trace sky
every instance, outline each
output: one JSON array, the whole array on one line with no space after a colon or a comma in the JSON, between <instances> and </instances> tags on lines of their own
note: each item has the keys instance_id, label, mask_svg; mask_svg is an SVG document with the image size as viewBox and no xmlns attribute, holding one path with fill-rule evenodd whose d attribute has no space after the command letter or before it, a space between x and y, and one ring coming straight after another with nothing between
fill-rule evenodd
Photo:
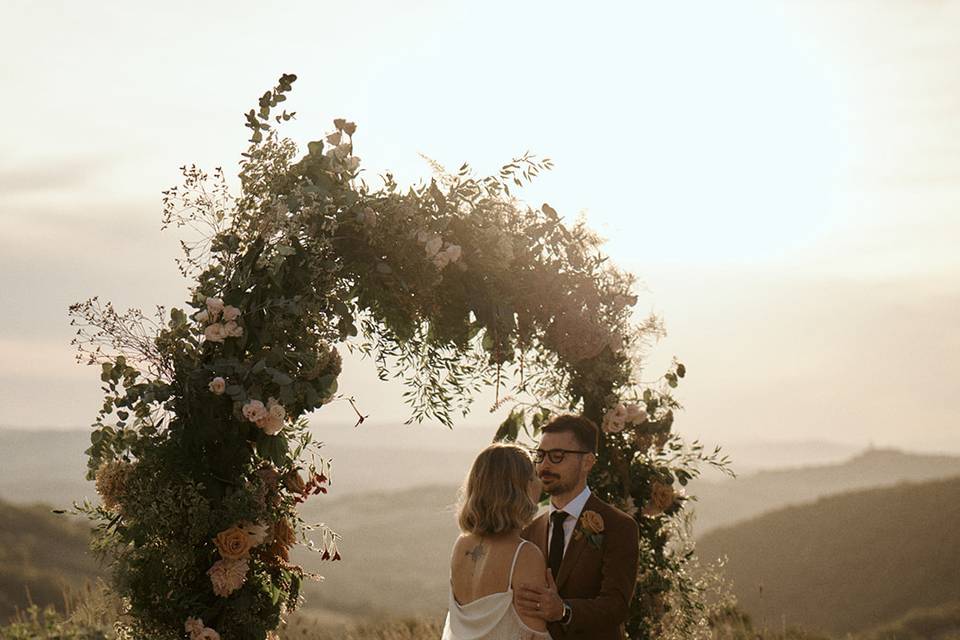
<instances>
[{"instance_id":1,"label":"sky","mask_svg":"<svg viewBox=\"0 0 960 640\"><path fill-rule=\"evenodd\" d=\"M67 305L97 295L121 308L182 305L188 286L177 273L178 236L160 231L161 191L180 182L179 166L222 167L233 177L248 136L242 115L285 72L299 75L285 107L298 113L283 133L302 145L331 131L335 116L358 122L355 144L369 182L388 169L405 185L430 176L420 153L453 168L467 161L482 175L528 150L553 160L556 168L519 194L534 206L547 201L571 222L580 214L606 238L611 259L644 282L636 315L661 314L669 334L649 351L644 378L657 378L675 355L689 368L678 394L685 407L676 430L709 443L807 440L960 452L960 252L960 86L948 62L960 56L960 2L732 0L724 3L428 2L324 2L88 3L5 1L0 34L0 120L0 363L0 428L87 428L100 403L98 372L73 363ZM407 414L398 385L378 383L369 364L349 357L340 388L354 395L371 421L400 427ZM350 407L340 402L313 415L317 430L352 419ZM487 393L459 426L494 429ZM432 426L439 440L467 437Z\"/></svg>"}]
</instances>

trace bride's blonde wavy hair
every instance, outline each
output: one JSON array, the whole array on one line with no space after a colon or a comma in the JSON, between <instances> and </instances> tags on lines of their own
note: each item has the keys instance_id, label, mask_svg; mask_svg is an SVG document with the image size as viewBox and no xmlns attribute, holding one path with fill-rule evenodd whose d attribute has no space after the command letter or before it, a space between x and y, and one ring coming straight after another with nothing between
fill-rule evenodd
<instances>
[{"instance_id":1,"label":"bride's blonde wavy hair","mask_svg":"<svg viewBox=\"0 0 960 640\"><path fill-rule=\"evenodd\" d=\"M494 443L483 450L476 458L461 489L458 507L458 525L462 532L480 535L491 535L521 528L531 521L537 510L537 505L530 499L528 491L529 483L534 476L534 467L529 455L524 449L514 444Z\"/></svg>"}]
</instances>

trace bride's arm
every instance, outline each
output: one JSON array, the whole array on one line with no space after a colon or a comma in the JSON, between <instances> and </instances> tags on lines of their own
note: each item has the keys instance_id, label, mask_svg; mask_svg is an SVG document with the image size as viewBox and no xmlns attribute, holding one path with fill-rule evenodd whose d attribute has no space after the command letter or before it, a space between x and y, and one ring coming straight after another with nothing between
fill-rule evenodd
<instances>
[{"instance_id":1,"label":"bride's arm","mask_svg":"<svg viewBox=\"0 0 960 640\"><path fill-rule=\"evenodd\" d=\"M533 544L524 544L520 550L513 576L513 584L515 589L518 584L545 584L546 565L545 560L539 548ZM520 619L526 626L535 631L546 632L546 624L541 618L529 617L522 615L514 603Z\"/></svg>"}]
</instances>

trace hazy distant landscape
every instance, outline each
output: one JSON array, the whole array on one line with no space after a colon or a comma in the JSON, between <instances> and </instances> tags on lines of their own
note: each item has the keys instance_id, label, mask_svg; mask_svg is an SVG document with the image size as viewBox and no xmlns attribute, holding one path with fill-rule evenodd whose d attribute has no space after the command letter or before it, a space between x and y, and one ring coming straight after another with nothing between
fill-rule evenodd
<instances>
[{"instance_id":1,"label":"hazy distant landscape","mask_svg":"<svg viewBox=\"0 0 960 640\"><path fill-rule=\"evenodd\" d=\"M794 459L808 463L743 473L736 479L702 479L691 482L699 554L706 561L728 556L726 574L743 609L759 623L775 627L792 624L832 633L877 631L878 625L898 625L904 620L949 621L960 594L960 547L953 539L960 526L960 457L911 453L885 449L856 450L836 461L845 448L798 443ZM341 563L325 563L304 549L294 559L325 576L324 582L306 584L307 603L300 618L329 626L354 621L416 615L439 617L445 609L449 549L456 534L453 512L460 476L488 435L480 429L465 433L460 447L420 447L418 432L377 428L364 446L345 441L348 430L330 434L327 449L335 461L335 483L330 495L312 498L301 511L308 522L326 522L343 535ZM83 525L50 513L50 506L23 506L37 502L64 507L73 499L96 496L91 483L83 481L85 432L37 432L0 430L0 615L25 605L25 584L37 602L57 602L61 580L76 585L99 574L87 552ZM791 445L780 447L781 460L790 461Z\"/></svg>"},{"instance_id":2,"label":"hazy distant landscape","mask_svg":"<svg viewBox=\"0 0 960 640\"><path fill-rule=\"evenodd\" d=\"M698 555L707 560L727 556L726 574L732 581L739 604L760 623L775 628L783 624L836 633L853 632L898 619L915 609L960 605L960 477L922 482L903 482L890 487L853 491L819 498L815 502L775 510L741 523L713 531L698 539Z\"/></svg>"}]
</instances>

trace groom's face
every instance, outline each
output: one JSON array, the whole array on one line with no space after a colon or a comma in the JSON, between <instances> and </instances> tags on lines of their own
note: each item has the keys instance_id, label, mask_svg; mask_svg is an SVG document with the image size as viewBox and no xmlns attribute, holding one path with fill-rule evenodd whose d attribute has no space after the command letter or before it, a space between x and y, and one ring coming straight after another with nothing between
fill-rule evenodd
<instances>
[{"instance_id":1,"label":"groom's face","mask_svg":"<svg viewBox=\"0 0 960 640\"><path fill-rule=\"evenodd\" d=\"M554 463L546 455L541 463L536 464L537 473L543 484L543 490L550 495L565 494L576 488L581 482L585 480L593 464L594 455L590 454L580 454L566 453L560 463ZM560 449L570 451L584 451L583 447L571 432L559 432L555 433L544 433L540 441L539 448L545 451Z\"/></svg>"}]
</instances>

